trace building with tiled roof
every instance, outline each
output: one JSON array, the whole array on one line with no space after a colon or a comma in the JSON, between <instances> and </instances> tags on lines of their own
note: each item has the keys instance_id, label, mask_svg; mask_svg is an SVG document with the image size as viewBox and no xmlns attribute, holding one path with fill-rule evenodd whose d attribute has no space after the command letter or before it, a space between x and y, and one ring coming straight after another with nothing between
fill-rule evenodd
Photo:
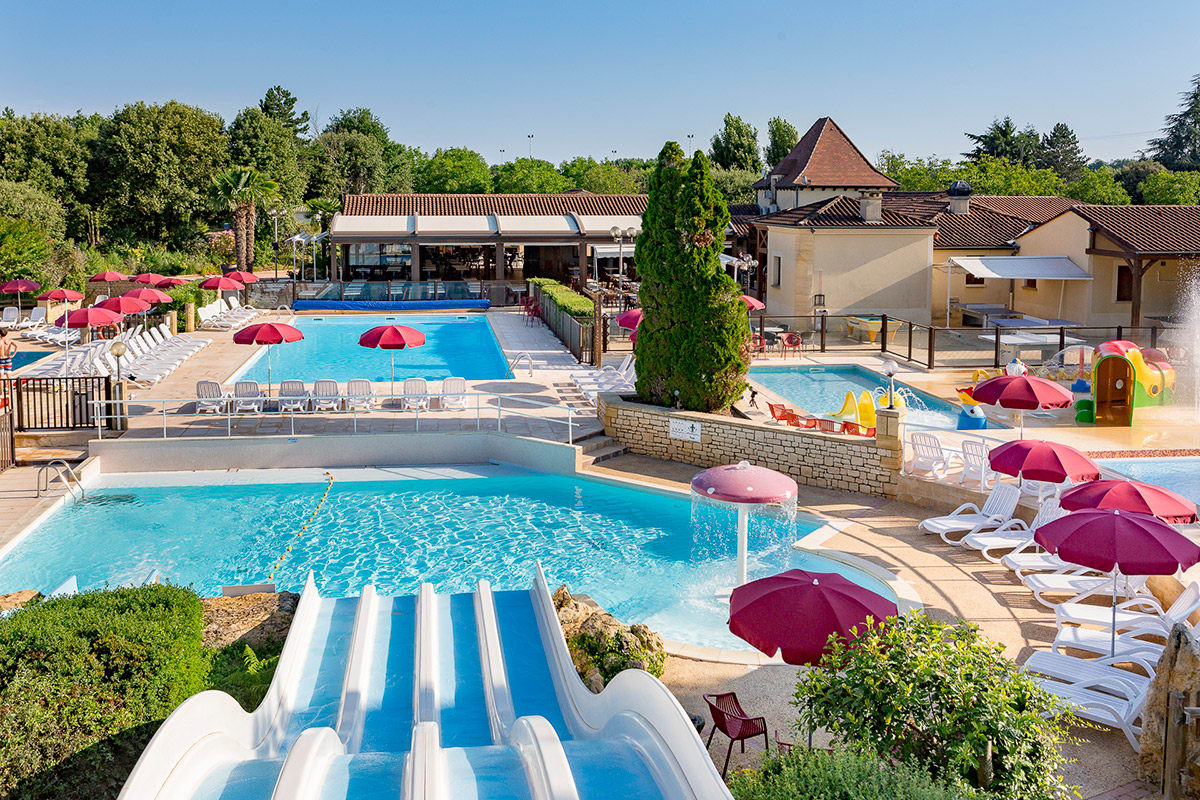
<instances>
[{"instance_id":1,"label":"building with tiled roof","mask_svg":"<svg viewBox=\"0 0 1200 800\"><path fill-rule=\"evenodd\" d=\"M1052 218L1068 208L1079 205L1079 201L1070 198L1058 196L984 195L976 195L971 198L974 204L986 207L994 211L1029 221L1036 224L1040 224Z\"/></svg>"},{"instance_id":2,"label":"building with tiled roof","mask_svg":"<svg viewBox=\"0 0 1200 800\"><path fill-rule=\"evenodd\" d=\"M646 210L647 196L643 194L595 194L584 190L555 194L372 194L347 195L344 200L342 214L348 216L539 216L575 214L585 216L640 216Z\"/></svg>"}]
</instances>

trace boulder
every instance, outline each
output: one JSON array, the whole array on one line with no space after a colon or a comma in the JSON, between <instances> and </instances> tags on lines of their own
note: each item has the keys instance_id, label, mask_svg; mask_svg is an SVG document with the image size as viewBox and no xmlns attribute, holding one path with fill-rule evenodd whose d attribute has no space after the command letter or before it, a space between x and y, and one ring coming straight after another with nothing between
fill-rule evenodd
<instances>
[{"instance_id":1,"label":"boulder","mask_svg":"<svg viewBox=\"0 0 1200 800\"><path fill-rule=\"evenodd\" d=\"M0 611L10 610L22 607L29 602L41 596L40 592L33 590L24 590L5 594L0 594Z\"/></svg>"},{"instance_id":2,"label":"boulder","mask_svg":"<svg viewBox=\"0 0 1200 800\"><path fill-rule=\"evenodd\" d=\"M1158 786L1163 777L1164 752L1169 694L1175 692L1183 693L1184 705L1192 705L1200 694L1200 643L1184 625L1176 625L1170 634L1167 645L1159 662L1144 705L1138 762L1139 778L1153 786ZM1184 750L1178 761L1185 773L1182 782L1185 797L1200 799L1200 739L1185 732L1180 738Z\"/></svg>"},{"instance_id":3,"label":"boulder","mask_svg":"<svg viewBox=\"0 0 1200 800\"><path fill-rule=\"evenodd\" d=\"M205 620L204 642L210 646L220 647L236 642L242 642L256 648L269 641L285 639L299 599L299 594L287 592L275 593L256 593L233 597L202 598Z\"/></svg>"},{"instance_id":4,"label":"boulder","mask_svg":"<svg viewBox=\"0 0 1200 800\"><path fill-rule=\"evenodd\" d=\"M553 593L554 605L577 672L594 691L598 691L588 677L594 673L601 683L625 669L642 669L660 676L665 662L664 641L644 624L626 626L606 611L575 599L563 585Z\"/></svg>"},{"instance_id":5,"label":"boulder","mask_svg":"<svg viewBox=\"0 0 1200 800\"><path fill-rule=\"evenodd\" d=\"M583 680L588 689L594 693L599 693L605 688L605 681L599 669L593 667L583 676Z\"/></svg>"}]
</instances>

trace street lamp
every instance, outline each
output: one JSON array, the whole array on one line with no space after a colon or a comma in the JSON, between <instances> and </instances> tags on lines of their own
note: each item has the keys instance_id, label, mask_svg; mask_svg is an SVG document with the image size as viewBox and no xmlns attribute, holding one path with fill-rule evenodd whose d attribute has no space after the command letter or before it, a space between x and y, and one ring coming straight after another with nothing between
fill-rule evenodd
<instances>
[{"instance_id":1,"label":"street lamp","mask_svg":"<svg viewBox=\"0 0 1200 800\"><path fill-rule=\"evenodd\" d=\"M889 380L888 401L888 409L895 409L894 398L895 384L894 377L898 369L898 365L894 360L888 359L882 365L882 370Z\"/></svg>"},{"instance_id":2,"label":"street lamp","mask_svg":"<svg viewBox=\"0 0 1200 800\"><path fill-rule=\"evenodd\" d=\"M632 226L623 230L618 226L614 226L610 228L610 233L614 241L618 243L618 288L620 285L620 279L623 278L623 249L624 241L628 238L632 244L638 234L638 230ZM598 263L595 276L598 282Z\"/></svg>"},{"instance_id":3,"label":"street lamp","mask_svg":"<svg viewBox=\"0 0 1200 800\"><path fill-rule=\"evenodd\" d=\"M529 158L532 159L532 151L534 136L532 133L527 135L528 142L529 146Z\"/></svg>"},{"instance_id":4,"label":"street lamp","mask_svg":"<svg viewBox=\"0 0 1200 800\"><path fill-rule=\"evenodd\" d=\"M691 152L694 138L694 134L687 134L687 138L688 150Z\"/></svg>"},{"instance_id":5,"label":"street lamp","mask_svg":"<svg viewBox=\"0 0 1200 800\"><path fill-rule=\"evenodd\" d=\"M127 353L127 346L124 341L120 339L116 339L110 346L109 351L114 357L116 364L116 380L119 387L120 397L117 406L117 424L118 430L123 428L122 422L123 416L122 412L124 404L124 388L121 378L121 358Z\"/></svg>"}]
</instances>

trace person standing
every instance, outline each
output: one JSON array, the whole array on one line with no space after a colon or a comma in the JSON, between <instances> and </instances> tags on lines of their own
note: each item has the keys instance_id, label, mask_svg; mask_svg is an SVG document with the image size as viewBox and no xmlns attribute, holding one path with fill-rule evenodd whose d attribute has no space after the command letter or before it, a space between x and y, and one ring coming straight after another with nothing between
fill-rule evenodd
<instances>
[{"instance_id":1,"label":"person standing","mask_svg":"<svg viewBox=\"0 0 1200 800\"><path fill-rule=\"evenodd\" d=\"M14 359L18 349L17 343L8 337L8 330L4 329L0 329L0 379L12 378Z\"/></svg>"}]
</instances>

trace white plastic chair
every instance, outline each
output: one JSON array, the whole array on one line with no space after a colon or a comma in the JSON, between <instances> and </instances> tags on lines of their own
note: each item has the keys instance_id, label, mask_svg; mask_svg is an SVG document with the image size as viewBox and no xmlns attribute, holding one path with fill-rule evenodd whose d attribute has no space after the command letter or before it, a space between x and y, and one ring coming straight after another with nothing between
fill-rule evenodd
<instances>
[{"instance_id":1,"label":"white plastic chair","mask_svg":"<svg viewBox=\"0 0 1200 800\"><path fill-rule=\"evenodd\" d=\"M375 399L371 382L361 378L359 379L350 379L347 383L347 389L345 397L345 404L347 409L369 410L375 407Z\"/></svg>"},{"instance_id":2,"label":"white plastic chair","mask_svg":"<svg viewBox=\"0 0 1200 800\"><path fill-rule=\"evenodd\" d=\"M1148 683L1139 691L1114 694L1115 676L1111 675L1104 678L1092 679L1083 678L1069 683L1046 678L1039 679L1038 683L1045 689L1066 702L1075 716L1094 722L1116 728L1124 733L1135 752L1140 750L1141 725L1137 724L1141 717L1148 691Z\"/></svg>"},{"instance_id":3,"label":"white plastic chair","mask_svg":"<svg viewBox=\"0 0 1200 800\"><path fill-rule=\"evenodd\" d=\"M1179 623L1186 624L1189 616L1200 608L1200 585L1192 581L1167 609L1163 609L1156 598L1151 596L1139 596L1118 604L1114 615L1112 608L1090 604L1070 602L1058 604L1055 608L1056 622L1060 630L1067 624L1096 626L1111 633L1115 616L1116 630L1122 632L1138 624L1151 620L1160 621L1167 630Z\"/></svg>"},{"instance_id":4,"label":"white plastic chair","mask_svg":"<svg viewBox=\"0 0 1200 800\"><path fill-rule=\"evenodd\" d=\"M967 439L962 443L961 456L963 464L960 480L960 484L970 481L982 489L990 485L995 478L995 474L991 468L988 458L989 449L984 442L974 439Z\"/></svg>"},{"instance_id":5,"label":"white plastic chair","mask_svg":"<svg viewBox=\"0 0 1200 800\"><path fill-rule=\"evenodd\" d=\"M244 411L251 411L260 414L263 410L266 395L257 381L237 381L234 388L233 403L233 410L235 414Z\"/></svg>"},{"instance_id":6,"label":"white plastic chair","mask_svg":"<svg viewBox=\"0 0 1200 800\"><path fill-rule=\"evenodd\" d=\"M307 411L309 395L302 380L286 379L280 382L277 395L278 401L278 408L280 412Z\"/></svg>"},{"instance_id":7,"label":"white plastic chair","mask_svg":"<svg viewBox=\"0 0 1200 800\"><path fill-rule=\"evenodd\" d=\"M341 410L344 398L338 386L337 382L331 379L319 379L314 382L310 400L313 411L326 410Z\"/></svg>"},{"instance_id":8,"label":"white plastic chair","mask_svg":"<svg viewBox=\"0 0 1200 800\"><path fill-rule=\"evenodd\" d=\"M225 413L229 394L223 391L218 381L202 380L196 383L197 413Z\"/></svg>"},{"instance_id":9,"label":"white plastic chair","mask_svg":"<svg viewBox=\"0 0 1200 800\"><path fill-rule=\"evenodd\" d=\"M15 306L6 306L0 314L0 328L10 328L16 325L19 321L19 309Z\"/></svg>"},{"instance_id":10,"label":"white plastic chair","mask_svg":"<svg viewBox=\"0 0 1200 800\"><path fill-rule=\"evenodd\" d=\"M944 477L950 465L950 455L945 451L937 437L930 433L914 432L909 436L909 443L912 450L912 457L906 469L907 474L912 474L918 471L925 471L935 478Z\"/></svg>"},{"instance_id":11,"label":"white plastic chair","mask_svg":"<svg viewBox=\"0 0 1200 800\"><path fill-rule=\"evenodd\" d=\"M982 508L973 503L962 504L950 514L926 519L919 524L919 529L927 533L935 533L948 543L957 543L948 538L949 534L962 532L969 536L986 530L993 530L1012 520L1020 494L1018 487L1012 484L998 483L991 491Z\"/></svg>"},{"instance_id":12,"label":"white plastic chair","mask_svg":"<svg viewBox=\"0 0 1200 800\"><path fill-rule=\"evenodd\" d=\"M1057 498L1053 497L1041 503L1032 523L1026 524L1022 519L1013 519L991 531L969 534L958 541L960 545L979 550L986 559L996 564L1002 559L992 551L1002 550L1006 551L1024 547L1033 542L1035 530L1067 513L1060 505Z\"/></svg>"},{"instance_id":13,"label":"white plastic chair","mask_svg":"<svg viewBox=\"0 0 1200 800\"><path fill-rule=\"evenodd\" d=\"M467 387L465 380L460 377L447 377L442 382L440 402L440 408L444 410L466 410L468 403Z\"/></svg>"},{"instance_id":14,"label":"white plastic chair","mask_svg":"<svg viewBox=\"0 0 1200 800\"><path fill-rule=\"evenodd\" d=\"M401 404L402 410L428 410L430 406L430 399L428 391L428 385L425 378L405 378L402 391Z\"/></svg>"}]
</instances>

